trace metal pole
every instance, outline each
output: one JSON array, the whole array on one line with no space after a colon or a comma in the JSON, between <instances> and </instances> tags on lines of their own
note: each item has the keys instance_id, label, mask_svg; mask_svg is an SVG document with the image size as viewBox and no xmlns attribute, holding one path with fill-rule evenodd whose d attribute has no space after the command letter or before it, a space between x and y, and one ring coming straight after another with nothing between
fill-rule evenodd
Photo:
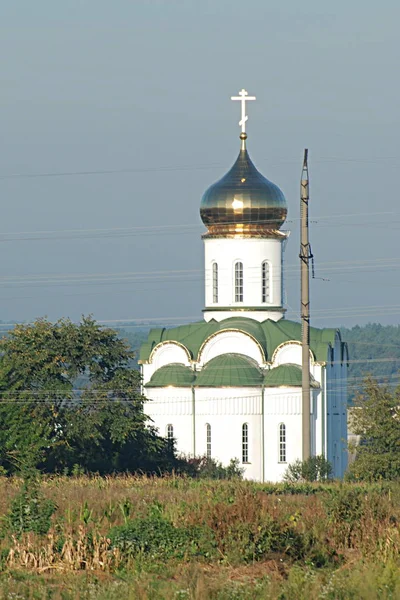
<instances>
[{"instance_id":1,"label":"metal pole","mask_svg":"<svg viewBox=\"0 0 400 600\"><path fill-rule=\"evenodd\" d=\"M310 437L310 362L309 357L310 335L310 308L309 285L309 263L311 256L312 258L309 240L309 230L308 215L309 193L308 156L308 150L305 148L301 180L301 224L300 247L301 273L301 312L302 334L302 460L305 461L310 457L311 450Z\"/></svg>"}]
</instances>

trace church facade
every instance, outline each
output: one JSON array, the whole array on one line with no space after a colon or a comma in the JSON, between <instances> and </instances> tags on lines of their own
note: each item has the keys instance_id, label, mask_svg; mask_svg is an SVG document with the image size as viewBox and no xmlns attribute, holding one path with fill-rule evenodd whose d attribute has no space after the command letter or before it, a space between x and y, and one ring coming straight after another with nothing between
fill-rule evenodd
<instances>
[{"instance_id":1,"label":"church facade","mask_svg":"<svg viewBox=\"0 0 400 600\"><path fill-rule=\"evenodd\" d=\"M140 362L143 379L143 391L148 400L144 408L162 435L175 440L178 452L194 456L209 456L227 465L232 458L238 458L246 478L261 481L280 481L290 463L302 457L302 371L301 324L286 319L283 301L283 257L288 235L282 228L287 214L286 200L281 190L258 171L251 160L246 147L245 101L251 99L243 89L239 94L242 105L241 144L238 158L228 173L206 191L201 201L200 214L207 231L203 236L205 252L205 307L202 321L169 329L152 329L140 351ZM347 465L347 345L342 342L339 330L310 328L310 406L311 454L325 456L332 464L334 477L342 477Z\"/></svg>"}]
</instances>

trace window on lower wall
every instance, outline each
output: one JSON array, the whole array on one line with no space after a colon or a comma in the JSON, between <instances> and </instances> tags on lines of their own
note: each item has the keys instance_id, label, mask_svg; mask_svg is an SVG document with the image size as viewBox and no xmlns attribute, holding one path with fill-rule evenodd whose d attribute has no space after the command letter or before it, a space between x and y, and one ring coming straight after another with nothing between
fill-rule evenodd
<instances>
[{"instance_id":1,"label":"window on lower wall","mask_svg":"<svg viewBox=\"0 0 400 600\"><path fill-rule=\"evenodd\" d=\"M211 458L211 425L207 423L206 426L206 454L207 458Z\"/></svg>"},{"instance_id":2,"label":"window on lower wall","mask_svg":"<svg viewBox=\"0 0 400 600\"><path fill-rule=\"evenodd\" d=\"M172 442L174 438L174 429L172 424L168 424L166 428L166 436L168 441Z\"/></svg>"},{"instance_id":3,"label":"window on lower wall","mask_svg":"<svg viewBox=\"0 0 400 600\"><path fill-rule=\"evenodd\" d=\"M286 425L282 423L279 426L279 462L282 463L286 463Z\"/></svg>"},{"instance_id":4,"label":"window on lower wall","mask_svg":"<svg viewBox=\"0 0 400 600\"><path fill-rule=\"evenodd\" d=\"M249 461L249 427L247 423L244 423L242 427L242 463L248 463Z\"/></svg>"}]
</instances>

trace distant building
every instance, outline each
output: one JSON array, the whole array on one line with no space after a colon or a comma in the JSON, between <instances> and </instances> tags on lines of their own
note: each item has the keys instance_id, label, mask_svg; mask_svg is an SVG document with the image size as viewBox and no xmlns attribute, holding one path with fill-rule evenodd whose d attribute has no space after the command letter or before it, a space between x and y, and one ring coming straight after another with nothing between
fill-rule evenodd
<instances>
[{"instance_id":1,"label":"distant building","mask_svg":"<svg viewBox=\"0 0 400 600\"><path fill-rule=\"evenodd\" d=\"M203 236L205 251L205 299L204 320L170 329L153 329L140 350L140 360L145 394L149 399L144 408L164 436L176 439L177 451L192 455L205 455L227 464L231 458L238 458L247 478L262 481L280 481L289 463L302 458L302 413L301 324L286 319L283 303L283 255L288 233L282 230L287 214L286 200L281 190L258 171L250 159L246 146L244 101L247 94L242 90L241 146L238 158L228 173L204 193L199 214L208 231ZM310 417L312 454L323 454L332 464L334 477L342 477L347 465L347 345L342 342L339 330L310 328L311 410Z\"/></svg>"}]
</instances>

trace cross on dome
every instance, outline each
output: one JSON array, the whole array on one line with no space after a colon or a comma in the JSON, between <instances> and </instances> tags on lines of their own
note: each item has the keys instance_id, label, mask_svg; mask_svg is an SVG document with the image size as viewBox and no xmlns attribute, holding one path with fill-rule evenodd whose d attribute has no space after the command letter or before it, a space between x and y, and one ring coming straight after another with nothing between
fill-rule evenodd
<instances>
[{"instance_id":1,"label":"cross on dome","mask_svg":"<svg viewBox=\"0 0 400 600\"><path fill-rule=\"evenodd\" d=\"M245 124L249 117L245 114L246 110L246 101L256 100L256 96L249 96L247 91L245 89L241 89L238 96L232 96L230 100L237 101L241 101L241 120L238 122L242 129L241 128L242 133L245 133Z\"/></svg>"}]
</instances>

